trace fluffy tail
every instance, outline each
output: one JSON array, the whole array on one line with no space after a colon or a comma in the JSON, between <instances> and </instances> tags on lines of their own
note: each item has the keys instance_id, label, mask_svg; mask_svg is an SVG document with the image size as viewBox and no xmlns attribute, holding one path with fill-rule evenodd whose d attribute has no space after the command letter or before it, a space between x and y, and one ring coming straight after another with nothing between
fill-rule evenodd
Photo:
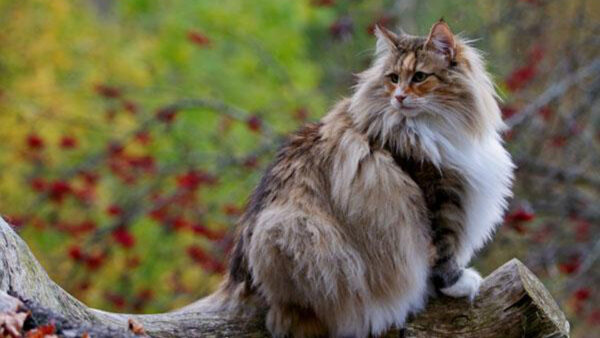
<instances>
[{"instance_id":1,"label":"fluffy tail","mask_svg":"<svg viewBox=\"0 0 600 338\"><path fill-rule=\"evenodd\" d=\"M175 311L176 312L199 312L206 313L219 312L252 313L262 307L262 303L255 293L247 288L244 282L238 284L227 277L215 292L197 301Z\"/></svg>"}]
</instances>

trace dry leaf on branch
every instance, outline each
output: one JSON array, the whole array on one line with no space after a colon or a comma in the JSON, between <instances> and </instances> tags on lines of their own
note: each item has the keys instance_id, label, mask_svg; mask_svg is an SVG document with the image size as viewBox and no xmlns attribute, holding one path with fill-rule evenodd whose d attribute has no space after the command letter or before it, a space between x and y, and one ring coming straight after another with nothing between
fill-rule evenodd
<instances>
[{"instance_id":1,"label":"dry leaf on branch","mask_svg":"<svg viewBox=\"0 0 600 338\"><path fill-rule=\"evenodd\" d=\"M54 324L48 324L46 325L40 326L32 330L27 332L25 338L58 338L58 337L55 333L56 329Z\"/></svg>"},{"instance_id":2,"label":"dry leaf on branch","mask_svg":"<svg viewBox=\"0 0 600 338\"><path fill-rule=\"evenodd\" d=\"M29 315L29 312L18 312L20 313L12 312L6 313L0 313L0 337L5 338L12 338L21 337L21 330L26 319Z\"/></svg>"},{"instance_id":3,"label":"dry leaf on branch","mask_svg":"<svg viewBox=\"0 0 600 338\"><path fill-rule=\"evenodd\" d=\"M130 331L136 335L147 336L143 327L139 322L132 318L131 317L128 321L128 327L129 331Z\"/></svg>"}]
</instances>

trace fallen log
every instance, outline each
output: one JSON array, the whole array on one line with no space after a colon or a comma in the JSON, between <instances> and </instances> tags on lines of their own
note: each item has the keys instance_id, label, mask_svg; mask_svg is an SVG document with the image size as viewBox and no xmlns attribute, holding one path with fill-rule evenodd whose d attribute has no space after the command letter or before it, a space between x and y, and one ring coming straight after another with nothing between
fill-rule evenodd
<instances>
[{"instance_id":1,"label":"fallen log","mask_svg":"<svg viewBox=\"0 0 600 338\"><path fill-rule=\"evenodd\" d=\"M174 312L141 315L112 313L90 308L70 295L51 280L23 241L4 220L0 217L0 299L10 303L9 297L17 297L42 307L73 323L79 323L80 327L107 328L113 337L120 331L124 337L131 334L127 329L131 318L141 324L147 334L153 337L269 337L263 323L265 309L257 308L251 311L215 312L203 312L199 307L192 304ZM471 303L464 299L454 299L442 296L432 300L424 311L409 321L403 330L393 329L385 336L393 337L569 337L569 324L565 316L544 286L518 259L512 259L486 277L477 298Z\"/></svg>"}]
</instances>

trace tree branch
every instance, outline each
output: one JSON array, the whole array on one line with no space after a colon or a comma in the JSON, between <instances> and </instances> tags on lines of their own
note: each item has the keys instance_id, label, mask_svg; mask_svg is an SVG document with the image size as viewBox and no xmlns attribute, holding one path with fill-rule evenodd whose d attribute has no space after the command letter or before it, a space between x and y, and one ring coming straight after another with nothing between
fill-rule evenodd
<instances>
[{"instance_id":1,"label":"tree branch","mask_svg":"<svg viewBox=\"0 0 600 338\"><path fill-rule=\"evenodd\" d=\"M560 167L547 164L541 161L522 156L516 158L518 170L523 170L529 172L527 173L542 175L554 179L554 181L563 182L573 182L579 184L589 185L597 189L600 189L600 178L587 174L584 169L579 168L575 166L571 167L564 166Z\"/></svg>"},{"instance_id":2,"label":"tree branch","mask_svg":"<svg viewBox=\"0 0 600 338\"><path fill-rule=\"evenodd\" d=\"M115 336L116 332L123 332L123 336L131 335L127 330L129 318L140 322L151 337L269 337L263 325L265 309L257 308L245 311L206 312L196 303L174 312L146 315L116 314L89 308L63 290L51 280L25 244L4 220L0 217L0 299L8 292L29 299L67 319L95 329L105 327L110 329L110 335ZM409 322L403 332L393 330L386 336L423 337L446 337L450 336L473 337L568 337L569 324L553 299L538 279L519 260L513 259L492 273L484 281L479 295L472 304L465 300L442 297L432 300L424 311Z\"/></svg>"},{"instance_id":3,"label":"tree branch","mask_svg":"<svg viewBox=\"0 0 600 338\"><path fill-rule=\"evenodd\" d=\"M512 128L521 123L543 107L550 103L554 99L562 95L573 86L577 84L585 79L598 73L600 69L600 58L596 58L587 65L580 68L560 81L555 83L550 86L540 95L517 114L507 119L505 122L508 127Z\"/></svg>"}]
</instances>

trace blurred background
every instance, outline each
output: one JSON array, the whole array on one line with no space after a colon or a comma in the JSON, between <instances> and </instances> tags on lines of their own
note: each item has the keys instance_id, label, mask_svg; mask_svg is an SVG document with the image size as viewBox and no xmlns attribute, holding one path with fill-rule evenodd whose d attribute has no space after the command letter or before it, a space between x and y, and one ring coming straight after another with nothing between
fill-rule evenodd
<instances>
[{"instance_id":1,"label":"blurred background","mask_svg":"<svg viewBox=\"0 0 600 338\"><path fill-rule=\"evenodd\" d=\"M600 204L600 76L600 2L594 0L406 1L264 0L259 1L39 0L18 1L0 0L0 212L24 238L54 280L88 305L108 310L142 313L170 310L210 293L222 278L236 222L252 189L285 136L306 121L317 120L341 97L350 95L355 74L369 65L374 46L373 25L378 24L424 36L434 21L443 16L453 30L475 40L474 45L483 50L503 100L502 111L510 130L503 136L519 167L514 200L494 240L473 263L485 274L516 256L539 276L570 318L573 337L592 337L600 328Z\"/></svg>"}]
</instances>

